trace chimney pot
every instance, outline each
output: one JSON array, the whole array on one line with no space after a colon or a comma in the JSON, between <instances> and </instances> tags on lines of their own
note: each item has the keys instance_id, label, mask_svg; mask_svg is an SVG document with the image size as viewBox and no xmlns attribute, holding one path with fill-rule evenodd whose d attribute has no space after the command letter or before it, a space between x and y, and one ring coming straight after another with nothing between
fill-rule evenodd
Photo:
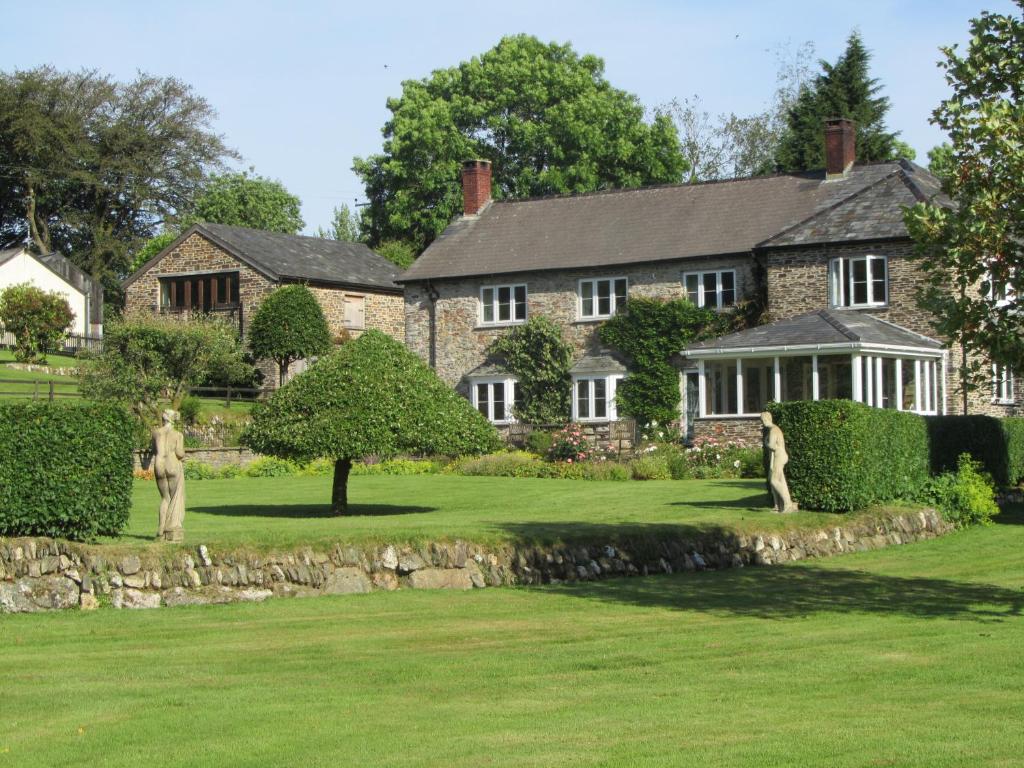
<instances>
[{"instance_id":1,"label":"chimney pot","mask_svg":"<svg viewBox=\"0 0 1024 768\"><path fill-rule=\"evenodd\" d=\"M856 132L854 121L844 118L833 118L825 120L825 137L826 179L837 179L845 177L856 160L855 143Z\"/></svg>"},{"instance_id":2,"label":"chimney pot","mask_svg":"<svg viewBox=\"0 0 1024 768\"><path fill-rule=\"evenodd\" d=\"M464 215L475 215L491 201L491 183L492 177L491 162L483 159L464 160L462 167L462 186L464 206Z\"/></svg>"}]
</instances>

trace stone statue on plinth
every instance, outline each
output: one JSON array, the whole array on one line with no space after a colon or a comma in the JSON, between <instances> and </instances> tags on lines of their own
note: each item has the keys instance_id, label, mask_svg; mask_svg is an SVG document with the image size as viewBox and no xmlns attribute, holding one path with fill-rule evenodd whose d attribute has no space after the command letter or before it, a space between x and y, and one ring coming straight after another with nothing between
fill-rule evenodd
<instances>
[{"instance_id":1,"label":"stone statue on plinth","mask_svg":"<svg viewBox=\"0 0 1024 768\"><path fill-rule=\"evenodd\" d=\"M774 504L774 511L782 513L789 513L797 511L798 505L791 499L784 471L785 466L788 462L788 455L786 451L784 437L780 428L774 424L771 414L764 411L761 415L764 438L764 445L768 458L768 480Z\"/></svg>"},{"instance_id":2,"label":"stone statue on plinth","mask_svg":"<svg viewBox=\"0 0 1024 768\"><path fill-rule=\"evenodd\" d=\"M183 460L185 456L183 434L173 428L176 412L167 408L162 415L163 425L152 431L152 443L154 475L161 495L157 537L172 542L183 542L183 522L185 510L185 481Z\"/></svg>"}]
</instances>

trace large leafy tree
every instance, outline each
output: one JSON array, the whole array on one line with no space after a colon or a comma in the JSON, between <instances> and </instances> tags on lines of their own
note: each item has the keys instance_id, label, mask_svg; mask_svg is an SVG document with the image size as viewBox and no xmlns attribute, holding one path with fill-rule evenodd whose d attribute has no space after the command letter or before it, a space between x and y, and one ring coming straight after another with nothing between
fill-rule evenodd
<instances>
[{"instance_id":1,"label":"large leafy tree","mask_svg":"<svg viewBox=\"0 0 1024 768\"><path fill-rule=\"evenodd\" d=\"M387 102L391 115L384 127L383 153L354 160L354 170L363 179L369 204L367 218L369 242L374 245L386 239L406 239L419 249L430 243L462 208L458 169L463 160L480 157L493 161L494 194L499 199L558 193L585 192L607 187L634 187L649 183L682 181L686 169L674 127L665 115L645 123L644 109L635 96L612 87L606 79L601 58L576 53L570 45L547 44L529 35L505 36L492 50L452 68L435 71L428 79L404 81L402 95Z\"/></svg>"},{"instance_id":2,"label":"large leafy tree","mask_svg":"<svg viewBox=\"0 0 1024 768\"><path fill-rule=\"evenodd\" d=\"M362 242L362 235L360 217L351 211L347 203L333 208L332 221L329 228L317 227L317 237L349 242Z\"/></svg>"},{"instance_id":3,"label":"large leafy tree","mask_svg":"<svg viewBox=\"0 0 1024 768\"><path fill-rule=\"evenodd\" d=\"M963 56L952 46L943 48L944 60L939 62L953 93L933 112L932 121L949 135L952 149L934 158L946 172L944 181L956 205L948 206L935 201L918 204L907 212L906 223L918 246L919 264L927 279L919 299L935 316L938 330L960 346L964 355L962 377L969 385L985 378L985 359L1024 371L1024 319L1020 298L1024 293L1024 14L983 13L970 22L971 40ZM1024 0L1016 0L1016 5L1024 11Z\"/></svg>"},{"instance_id":4,"label":"large leafy tree","mask_svg":"<svg viewBox=\"0 0 1024 768\"><path fill-rule=\"evenodd\" d=\"M195 221L245 227L288 234L296 234L305 226L301 214L301 200L288 191L281 182L258 175L250 171L211 174L202 191L197 197L190 215L183 221L183 226Z\"/></svg>"},{"instance_id":5,"label":"large leafy tree","mask_svg":"<svg viewBox=\"0 0 1024 768\"><path fill-rule=\"evenodd\" d=\"M279 365L279 385L284 384L291 363L300 359L320 356L330 351L332 343L330 332L323 311L313 294L306 286L297 284L280 287L268 295L262 302L250 322L248 337L249 348L256 359L272 359Z\"/></svg>"},{"instance_id":6,"label":"large leafy tree","mask_svg":"<svg viewBox=\"0 0 1024 768\"><path fill-rule=\"evenodd\" d=\"M0 74L0 169L5 183L0 184L0 241L29 241L38 252L58 250L111 289L128 271L130 253L166 223L189 209L208 172L232 154L212 128L215 111L183 81L141 74L130 83L121 83L94 71L65 72L45 67Z\"/></svg>"},{"instance_id":7,"label":"large leafy tree","mask_svg":"<svg viewBox=\"0 0 1024 768\"><path fill-rule=\"evenodd\" d=\"M495 429L468 402L440 380L432 370L397 341L376 330L371 330L324 358L276 391L267 403L255 406L242 440L256 452L302 461L325 457L335 461L331 508L337 514L348 513L347 480L353 461L368 456L389 457L401 452L452 455L480 453L496 449L501 444Z\"/></svg>"},{"instance_id":8,"label":"large leafy tree","mask_svg":"<svg viewBox=\"0 0 1024 768\"><path fill-rule=\"evenodd\" d=\"M882 87L877 78L872 78L869 72L870 54L857 31L848 37L846 49L834 64L821 60L822 71L811 84L805 85L788 111L786 125L776 155L776 165L786 171L804 171L823 167L825 163L823 125L826 118L841 117L851 119L856 123L857 161L866 162L892 159L906 146L897 140L897 133L887 130L885 118L890 106L889 98L880 95Z\"/></svg>"}]
</instances>

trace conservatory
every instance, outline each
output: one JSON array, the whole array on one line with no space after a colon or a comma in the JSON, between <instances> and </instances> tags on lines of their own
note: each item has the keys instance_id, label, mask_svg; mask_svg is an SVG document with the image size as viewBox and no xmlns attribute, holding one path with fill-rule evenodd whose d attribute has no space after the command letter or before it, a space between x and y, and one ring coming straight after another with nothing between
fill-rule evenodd
<instances>
[{"instance_id":1,"label":"conservatory","mask_svg":"<svg viewBox=\"0 0 1024 768\"><path fill-rule=\"evenodd\" d=\"M946 351L940 342L862 312L821 310L691 345L683 351L686 422L691 425L695 419L748 417L758 415L770 401L816 400L846 398L873 406L926 414L944 413L946 397Z\"/></svg>"}]
</instances>

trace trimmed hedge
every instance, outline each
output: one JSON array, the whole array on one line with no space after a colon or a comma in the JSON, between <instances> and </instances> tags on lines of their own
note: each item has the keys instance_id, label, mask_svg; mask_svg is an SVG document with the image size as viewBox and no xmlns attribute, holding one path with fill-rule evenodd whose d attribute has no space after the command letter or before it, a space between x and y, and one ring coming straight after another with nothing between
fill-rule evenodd
<instances>
[{"instance_id":1,"label":"trimmed hedge","mask_svg":"<svg viewBox=\"0 0 1024 768\"><path fill-rule=\"evenodd\" d=\"M1015 485L1024 478L1024 418L999 418L987 416L959 416L951 415L926 417L930 446L930 465L933 474L957 470L960 453L969 453L993 478L998 485Z\"/></svg>"},{"instance_id":2,"label":"trimmed hedge","mask_svg":"<svg viewBox=\"0 0 1024 768\"><path fill-rule=\"evenodd\" d=\"M928 434L924 419L914 414L874 408L848 400L826 400L814 402L773 403L769 407L775 422L783 431L790 460L785 470L791 494L802 508L833 512L845 512L862 508L873 503L916 496L929 478L929 457Z\"/></svg>"},{"instance_id":3,"label":"trimmed hedge","mask_svg":"<svg viewBox=\"0 0 1024 768\"><path fill-rule=\"evenodd\" d=\"M0 402L0 535L11 536L37 535L82 540L101 535L118 535L127 522L131 501L133 456L133 421L127 412L115 405L94 403Z\"/></svg>"}]
</instances>

